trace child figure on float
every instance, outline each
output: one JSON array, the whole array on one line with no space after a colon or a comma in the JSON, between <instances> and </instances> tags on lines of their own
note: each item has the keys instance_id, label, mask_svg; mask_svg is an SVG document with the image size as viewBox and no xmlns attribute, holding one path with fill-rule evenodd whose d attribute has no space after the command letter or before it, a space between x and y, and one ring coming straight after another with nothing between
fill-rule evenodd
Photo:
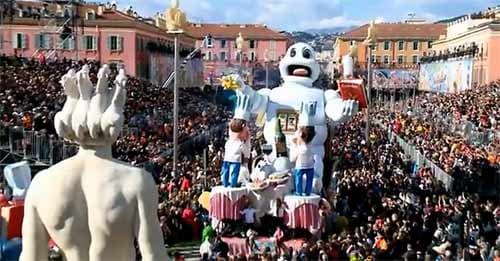
<instances>
[{"instance_id":1,"label":"child figure on float","mask_svg":"<svg viewBox=\"0 0 500 261\"><path fill-rule=\"evenodd\" d=\"M280 72L284 81L282 85L273 89L262 89L257 92L245 84L239 75L229 76L238 83L239 87L235 92L249 95L251 102L251 112L257 114L265 114L264 136L268 144L274 144L276 120L280 117L297 117L302 103L316 101L316 111L311 117L311 124L315 131L315 135L309 144L314 160L314 180L313 189L314 193L319 193L322 187L324 147L328 132L327 127L327 117L336 123L348 120L358 112L358 103L353 100L343 101L337 91L314 88L313 84L318 78L320 71L319 65L315 59L315 53L310 45L303 43L298 43L291 46L280 63ZM287 148L291 147L290 143L296 131L296 126L287 126L284 133L287 137Z\"/></svg>"},{"instance_id":2,"label":"child figure on float","mask_svg":"<svg viewBox=\"0 0 500 261\"><path fill-rule=\"evenodd\" d=\"M250 117L250 111L251 103L248 95L239 94L237 97L237 102L234 116L229 125L229 137L225 145L225 150L224 159L221 171L221 175L223 186L235 188L239 186L238 181L241 168L241 164L250 158L251 147L250 142L250 135L247 123Z\"/></svg>"},{"instance_id":3,"label":"child figure on float","mask_svg":"<svg viewBox=\"0 0 500 261\"><path fill-rule=\"evenodd\" d=\"M316 102L312 102L308 103L303 103L301 107L301 111L298 124L299 126L294 138L292 138L292 143L290 160L295 163L294 178L295 190L295 194L300 196L304 195L307 196L311 195L314 175L314 155L310 143L313 139L315 135L315 130L311 120L315 113L316 107ZM304 191L303 181L304 177L306 178L305 189Z\"/></svg>"}]
</instances>

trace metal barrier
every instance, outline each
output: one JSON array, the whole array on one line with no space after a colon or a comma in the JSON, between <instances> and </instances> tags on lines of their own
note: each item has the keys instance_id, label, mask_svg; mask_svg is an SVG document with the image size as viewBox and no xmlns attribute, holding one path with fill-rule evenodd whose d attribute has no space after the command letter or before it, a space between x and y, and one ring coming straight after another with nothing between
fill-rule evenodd
<instances>
[{"instance_id":1,"label":"metal barrier","mask_svg":"<svg viewBox=\"0 0 500 261\"><path fill-rule=\"evenodd\" d=\"M454 178L444 171L439 167L432 161L428 159L417 150L415 146L409 144L403 139L397 135L389 129L388 131L389 139L391 141L395 140L405 153L405 154L410 156L412 160L416 162L419 167L430 167L431 171L437 180L441 181L447 191L452 191L453 187Z\"/></svg>"},{"instance_id":2,"label":"metal barrier","mask_svg":"<svg viewBox=\"0 0 500 261\"><path fill-rule=\"evenodd\" d=\"M0 126L0 149L16 155L21 158L34 161L40 164L51 165L73 156L78 152L79 146L68 142L54 136L48 135L43 132L38 132L30 130L25 130L21 127L17 126L11 127ZM211 137L223 138L225 132L226 124L220 124L193 137L188 138L181 143L179 147L187 155L191 154L204 148L208 145ZM120 136L127 136L133 134L139 135L139 128L135 127L124 127Z\"/></svg>"},{"instance_id":3,"label":"metal barrier","mask_svg":"<svg viewBox=\"0 0 500 261\"><path fill-rule=\"evenodd\" d=\"M78 150L78 145L69 143L53 135L49 135L43 132L39 132L31 130L25 130L19 126L0 126L0 149L19 156L27 160L32 160L42 164L51 165L72 156L76 154ZM139 133L139 129L135 127L124 127L122 131L121 135L129 135L133 133L137 135Z\"/></svg>"}]
</instances>

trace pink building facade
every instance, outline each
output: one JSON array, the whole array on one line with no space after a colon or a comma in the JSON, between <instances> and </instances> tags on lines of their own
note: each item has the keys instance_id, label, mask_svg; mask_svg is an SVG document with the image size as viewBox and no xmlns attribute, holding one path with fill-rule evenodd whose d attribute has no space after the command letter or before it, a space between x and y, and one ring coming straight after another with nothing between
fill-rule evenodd
<instances>
[{"instance_id":1,"label":"pink building facade","mask_svg":"<svg viewBox=\"0 0 500 261\"><path fill-rule=\"evenodd\" d=\"M156 84L162 84L168 77L173 70L173 38L162 29L156 26L153 22L124 13L112 8L100 5L85 5L66 7L53 4L44 4L37 2L21 2L16 3L18 11L11 21L0 25L0 54L16 55L28 58L39 58L43 56L47 59L67 59L80 60L84 59L96 60L116 66L125 68L129 75L149 80ZM186 74L187 79L182 79L181 86L186 87L193 84L198 85L202 84L201 59L196 59L187 64L195 69L192 74ZM184 36L180 38L180 54L185 55L195 48L195 40L189 37ZM29 6L33 10L45 8L49 14L36 19L32 14L22 12ZM79 19L74 19L58 15L57 11L66 8L79 15ZM64 25L71 29L69 37L63 37Z\"/></svg>"},{"instance_id":2,"label":"pink building facade","mask_svg":"<svg viewBox=\"0 0 500 261\"><path fill-rule=\"evenodd\" d=\"M448 24L446 35L439 40L433 43L432 48L435 52L450 50L461 47L467 47L473 44L478 47L478 51L474 57L473 74L472 81L473 85L482 85L500 79L500 45L500 7L495 9L489 10L487 16L481 17L476 17L467 15L458 20Z\"/></svg>"},{"instance_id":3,"label":"pink building facade","mask_svg":"<svg viewBox=\"0 0 500 261\"><path fill-rule=\"evenodd\" d=\"M202 49L204 66L203 77L208 84L217 84L217 80L221 75L230 73L239 70L241 66L244 73L251 75L255 68L262 68L268 63L272 65L277 63L285 55L287 48L291 45L291 40L285 35L270 29L263 25L255 24L191 24L186 30L188 35L196 39L196 46L198 47L202 45L204 37L210 35L211 39ZM244 39L244 43L241 52L242 59L240 61L240 52L236 46L236 39L240 32Z\"/></svg>"}]
</instances>

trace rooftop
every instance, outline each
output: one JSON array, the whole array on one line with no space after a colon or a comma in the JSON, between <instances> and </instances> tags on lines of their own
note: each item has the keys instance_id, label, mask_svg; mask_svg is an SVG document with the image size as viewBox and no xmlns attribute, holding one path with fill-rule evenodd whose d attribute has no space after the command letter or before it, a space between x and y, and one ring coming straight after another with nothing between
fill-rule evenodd
<instances>
[{"instance_id":1,"label":"rooftop","mask_svg":"<svg viewBox=\"0 0 500 261\"><path fill-rule=\"evenodd\" d=\"M446 24L422 24L400 23L380 23L375 25L375 32L376 38L380 40L389 39L408 39L435 40L439 39L440 35L444 35L446 32ZM339 37L340 39L349 40L362 40L366 38L369 25L366 24L350 31Z\"/></svg>"},{"instance_id":2,"label":"rooftop","mask_svg":"<svg viewBox=\"0 0 500 261\"><path fill-rule=\"evenodd\" d=\"M141 17L134 11L130 12L119 10L113 7L103 5L94 3L86 3L79 6L76 10L78 10L78 17L83 21L76 24L87 27L94 27L98 25L99 27L124 28L132 28L146 32L153 33L159 36L162 35L167 38L173 38L165 33L164 30L156 26L151 19ZM64 13L65 8L71 8L70 5L49 3L37 1L18 0L16 3L16 8L21 8L26 11L22 17L18 15L14 16L13 24L18 25L42 26L54 23L54 19L58 20L59 25L66 20ZM42 16L39 20L35 19L27 10L28 7L33 8L32 13L42 14L42 9L46 9L46 16ZM194 45L194 39L190 37L184 36L180 40L182 44ZM86 20L86 14L90 11L95 14L95 19Z\"/></svg>"},{"instance_id":3,"label":"rooftop","mask_svg":"<svg viewBox=\"0 0 500 261\"><path fill-rule=\"evenodd\" d=\"M233 39L237 38L240 32L245 39L253 39L257 40L261 39L278 40L288 40L289 38L285 35L279 32L273 30L269 28L265 25L259 24L209 24L191 23L186 29L187 33L191 36L195 38L202 39L205 35L211 34L215 38L222 38Z\"/></svg>"}]
</instances>

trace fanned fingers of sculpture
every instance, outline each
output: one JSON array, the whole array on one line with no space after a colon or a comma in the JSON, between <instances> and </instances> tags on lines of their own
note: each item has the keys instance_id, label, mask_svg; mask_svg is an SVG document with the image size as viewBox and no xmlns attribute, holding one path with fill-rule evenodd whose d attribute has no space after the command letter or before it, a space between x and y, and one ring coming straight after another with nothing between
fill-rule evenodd
<instances>
[{"instance_id":1,"label":"fanned fingers of sculpture","mask_svg":"<svg viewBox=\"0 0 500 261\"><path fill-rule=\"evenodd\" d=\"M119 136L124 120L123 112L126 99L126 86L127 78L124 70L121 69L114 82L114 88L110 89L109 87L110 70L108 65L103 65L98 72L98 79L97 84L94 88L89 76L90 68L86 65L78 72L71 70L62 78L61 83L63 85L67 98L62 111L56 114L55 123L57 133L62 137L70 141L75 142L81 145L94 146L104 144L102 143L111 144Z\"/></svg>"},{"instance_id":2,"label":"fanned fingers of sculpture","mask_svg":"<svg viewBox=\"0 0 500 261\"><path fill-rule=\"evenodd\" d=\"M75 134L72 128L72 118L73 112L79 99L79 95L76 78L76 73L74 69L70 69L62 78L60 82L64 89L67 98L62 110L55 115L55 128L58 135L64 137L73 142L76 138Z\"/></svg>"}]
</instances>

